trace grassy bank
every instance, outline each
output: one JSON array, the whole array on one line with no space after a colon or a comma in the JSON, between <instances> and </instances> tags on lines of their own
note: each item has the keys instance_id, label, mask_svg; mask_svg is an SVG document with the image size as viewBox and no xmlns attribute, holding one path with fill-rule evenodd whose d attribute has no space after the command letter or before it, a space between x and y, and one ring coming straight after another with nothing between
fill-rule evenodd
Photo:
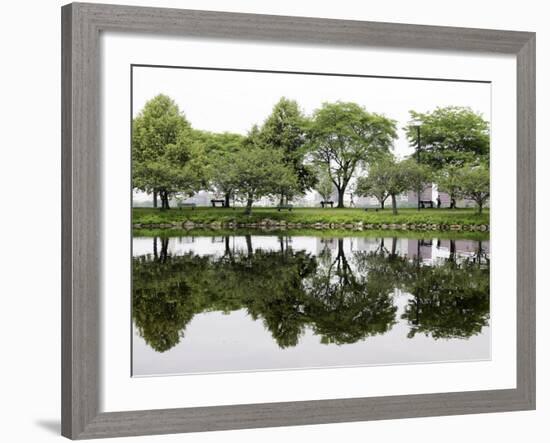
<instances>
[{"instance_id":1,"label":"grassy bank","mask_svg":"<svg viewBox=\"0 0 550 443\"><path fill-rule=\"evenodd\" d=\"M479 241L489 240L489 232L461 232L439 231L435 232L409 231L381 230L364 230L360 231L345 229L332 229L328 230L308 229L271 229L267 230L255 229L233 229L223 228L219 229L197 228L188 230L182 229L148 229L142 228L133 230L133 237L191 237L212 236L221 237L225 236L256 235L307 236L314 236L322 238L360 237L363 238L389 238L394 237L416 239L426 239L437 238L442 240L447 239L459 239Z\"/></svg>"},{"instance_id":2,"label":"grassy bank","mask_svg":"<svg viewBox=\"0 0 550 443\"><path fill-rule=\"evenodd\" d=\"M473 208L467 209L425 209L419 210L410 208L400 209L398 215L393 215L391 209L381 211L357 209L347 209L296 208L291 211L278 211L272 208L254 208L251 215L246 215L242 208L231 209L198 207L194 209L188 208L164 210L149 208L133 208L133 224L147 225L156 224L182 224L188 222L199 224L219 223L224 224L241 224L260 223L267 220L290 223L300 223L306 225L312 225L316 223L331 224L353 223L374 224L410 224L465 225L474 226L489 225L489 209L484 210L482 214L478 214Z\"/></svg>"}]
</instances>

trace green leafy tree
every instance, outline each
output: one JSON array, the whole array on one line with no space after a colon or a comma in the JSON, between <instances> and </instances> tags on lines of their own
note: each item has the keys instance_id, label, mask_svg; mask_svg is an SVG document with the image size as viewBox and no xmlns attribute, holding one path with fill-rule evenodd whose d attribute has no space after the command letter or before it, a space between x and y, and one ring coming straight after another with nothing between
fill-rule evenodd
<instances>
[{"instance_id":1,"label":"green leafy tree","mask_svg":"<svg viewBox=\"0 0 550 443\"><path fill-rule=\"evenodd\" d=\"M375 164L371 165L367 178L359 180L358 186L362 195L375 195L374 192L378 194L379 201L385 195L391 197L393 214L397 214L397 196L402 193L410 189L412 185L412 177L414 176L413 165L408 160L398 162L392 155L386 155L378 160ZM375 192L371 187L371 185L377 187Z\"/></svg>"},{"instance_id":2,"label":"green leafy tree","mask_svg":"<svg viewBox=\"0 0 550 443\"><path fill-rule=\"evenodd\" d=\"M438 187L438 191L444 192L448 194L451 200L456 200L461 196L462 188L462 183L459 172L460 168L454 165L447 165L438 171L435 176L435 180ZM451 207L456 208L454 205Z\"/></svg>"},{"instance_id":3,"label":"green leafy tree","mask_svg":"<svg viewBox=\"0 0 550 443\"><path fill-rule=\"evenodd\" d=\"M163 205L167 204L165 187L162 179L169 176L173 178L172 174L168 174L169 163L165 156L168 147L176 143L182 132L189 134L190 125L173 100L165 95L161 94L148 101L138 115L134 118L132 128L132 155L133 169L132 173L133 183L133 188L146 192L153 193L154 206L157 207L157 194L162 192Z\"/></svg>"},{"instance_id":4,"label":"green leafy tree","mask_svg":"<svg viewBox=\"0 0 550 443\"><path fill-rule=\"evenodd\" d=\"M198 148L201 154L201 161L204 170L203 174L206 182L205 187L208 187L216 193L223 195L225 202L225 207L229 208L231 198L234 192L234 182L232 176L232 163L235 155L239 153L242 148L245 137L239 134L224 132L226 133L213 133L197 130L198 134L195 140L195 144Z\"/></svg>"},{"instance_id":5,"label":"green leafy tree","mask_svg":"<svg viewBox=\"0 0 550 443\"><path fill-rule=\"evenodd\" d=\"M458 171L458 175L461 185L461 195L464 197L475 201L478 207L479 214L482 214L483 205L486 203L490 196L490 175L489 168L484 164L479 165L465 165Z\"/></svg>"},{"instance_id":6,"label":"green leafy tree","mask_svg":"<svg viewBox=\"0 0 550 443\"><path fill-rule=\"evenodd\" d=\"M146 192L158 192L163 209L169 209L169 199L176 194L191 195L204 185L205 168L196 146L193 145L193 130L187 129L180 132L175 142L166 146L162 155L155 159L142 162L135 162L133 166L133 186Z\"/></svg>"},{"instance_id":7,"label":"green leafy tree","mask_svg":"<svg viewBox=\"0 0 550 443\"><path fill-rule=\"evenodd\" d=\"M389 196L388 187L390 171L387 166L387 162L381 160L369 165L367 173L369 175L358 177L356 185L356 192L359 196L370 197L374 197L378 200L381 209L384 209L385 202Z\"/></svg>"},{"instance_id":8,"label":"green leafy tree","mask_svg":"<svg viewBox=\"0 0 550 443\"><path fill-rule=\"evenodd\" d=\"M284 164L293 170L297 178L296 193L303 194L315 185L316 177L313 168L305 163L305 157L307 153L306 140L308 121L300 109L296 101L282 97L275 105L271 113L265 121L259 131L259 141L263 144L265 148L281 150ZM282 205L285 199L289 199L294 196L287 194L288 190L282 189L280 204Z\"/></svg>"},{"instance_id":9,"label":"green leafy tree","mask_svg":"<svg viewBox=\"0 0 550 443\"><path fill-rule=\"evenodd\" d=\"M328 171L330 177L338 192L338 208L344 207L344 197L346 189L354 173L359 166L369 164L379 156L388 152L396 136L395 121L378 114L370 113L360 106L354 103L336 102L338 103L325 103L314 113L310 131L310 140L313 158Z\"/></svg>"},{"instance_id":10,"label":"green leafy tree","mask_svg":"<svg viewBox=\"0 0 550 443\"><path fill-rule=\"evenodd\" d=\"M391 198L392 211L395 216L397 213L397 196L401 194L409 189L409 178L407 166L404 162L394 162L389 162L388 187L388 193Z\"/></svg>"},{"instance_id":11,"label":"green leafy tree","mask_svg":"<svg viewBox=\"0 0 550 443\"><path fill-rule=\"evenodd\" d=\"M294 173L284 162L282 152L269 150L251 146L240 151L233 155L229 181L231 182L238 195L246 201L246 213L250 215L252 208L253 202L262 198L262 197L278 195L283 189L287 194L297 187L297 179Z\"/></svg>"},{"instance_id":12,"label":"green leafy tree","mask_svg":"<svg viewBox=\"0 0 550 443\"><path fill-rule=\"evenodd\" d=\"M327 171L321 171L316 185L315 190L320 194L324 201L329 201L334 191L334 185Z\"/></svg>"},{"instance_id":13,"label":"green leafy tree","mask_svg":"<svg viewBox=\"0 0 550 443\"><path fill-rule=\"evenodd\" d=\"M428 166L419 163L412 157L402 161L401 167L406 169L407 174L408 190L414 191L418 197L418 201L420 201L420 196L422 192L430 182L433 176ZM418 204L418 210L420 210L420 204Z\"/></svg>"},{"instance_id":14,"label":"green leafy tree","mask_svg":"<svg viewBox=\"0 0 550 443\"><path fill-rule=\"evenodd\" d=\"M426 164L437 170L449 165L456 165L461 166L467 163L483 161L488 161L489 157L490 144L489 123L479 114L467 107L449 106L450 107L436 108L433 112L423 113L410 111L411 121L405 128L407 137L411 146L417 147L420 134L420 150L417 154L419 163Z\"/></svg>"}]
</instances>

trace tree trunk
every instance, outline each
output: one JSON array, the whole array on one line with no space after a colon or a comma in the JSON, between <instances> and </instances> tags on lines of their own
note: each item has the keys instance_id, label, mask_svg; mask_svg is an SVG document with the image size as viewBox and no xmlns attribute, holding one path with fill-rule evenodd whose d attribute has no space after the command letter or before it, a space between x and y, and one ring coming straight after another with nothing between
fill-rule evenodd
<instances>
[{"instance_id":1,"label":"tree trunk","mask_svg":"<svg viewBox=\"0 0 550 443\"><path fill-rule=\"evenodd\" d=\"M251 213L253 201L253 199L249 198L247 200L246 210L245 208L245 214L250 215Z\"/></svg>"},{"instance_id":2,"label":"tree trunk","mask_svg":"<svg viewBox=\"0 0 550 443\"><path fill-rule=\"evenodd\" d=\"M168 253L168 246L169 238L165 237L167 238L161 238L161 246L160 259L162 263L165 263L167 259Z\"/></svg>"},{"instance_id":3,"label":"tree trunk","mask_svg":"<svg viewBox=\"0 0 550 443\"><path fill-rule=\"evenodd\" d=\"M477 258L478 265L481 264L482 255L483 251L482 242L481 240L478 240L478 246L476 254Z\"/></svg>"},{"instance_id":4,"label":"tree trunk","mask_svg":"<svg viewBox=\"0 0 550 443\"><path fill-rule=\"evenodd\" d=\"M391 253L392 257L396 255L397 239L396 237L392 237L392 246Z\"/></svg>"},{"instance_id":5,"label":"tree trunk","mask_svg":"<svg viewBox=\"0 0 550 443\"><path fill-rule=\"evenodd\" d=\"M344 247L344 240L341 236L338 240L337 269L339 270L338 274L341 282L345 284L349 284L353 275L345 254Z\"/></svg>"},{"instance_id":6,"label":"tree trunk","mask_svg":"<svg viewBox=\"0 0 550 443\"><path fill-rule=\"evenodd\" d=\"M230 200L231 194L230 192L226 192L224 198L225 199L224 206L227 208L231 207L230 206Z\"/></svg>"},{"instance_id":7,"label":"tree trunk","mask_svg":"<svg viewBox=\"0 0 550 443\"><path fill-rule=\"evenodd\" d=\"M397 215L397 208L396 201L396 197L393 193L391 196L392 204L392 211L394 215Z\"/></svg>"},{"instance_id":8,"label":"tree trunk","mask_svg":"<svg viewBox=\"0 0 550 443\"><path fill-rule=\"evenodd\" d=\"M345 188L339 188L337 189L338 193L338 201L337 208L343 208L345 207L344 204Z\"/></svg>"},{"instance_id":9,"label":"tree trunk","mask_svg":"<svg viewBox=\"0 0 550 443\"><path fill-rule=\"evenodd\" d=\"M224 255L230 255L230 240L229 236L224 236L224 238L225 250Z\"/></svg>"},{"instance_id":10,"label":"tree trunk","mask_svg":"<svg viewBox=\"0 0 550 443\"><path fill-rule=\"evenodd\" d=\"M284 206L285 200L284 202L284 197L285 197L284 193L281 193L280 198L279 206L282 206L280 207Z\"/></svg>"},{"instance_id":11,"label":"tree trunk","mask_svg":"<svg viewBox=\"0 0 550 443\"><path fill-rule=\"evenodd\" d=\"M162 209L166 209L166 210L170 209L169 202L169 195L168 191L161 191L160 194L161 197Z\"/></svg>"},{"instance_id":12,"label":"tree trunk","mask_svg":"<svg viewBox=\"0 0 550 443\"><path fill-rule=\"evenodd\" d=\"M450 241L449 254L449 259L452 263L453 262L455 261L456 251L456 244L455 240L451 239Z\"/></svg>"},{"instance_id":13,"label":"tree trunk","mask_svg":"<svg viewBox=\"0 0 550 443\"><path fill-rule=\"evenodd\" d=\"M158 207L157 198L158 198L158 194L156 190L154 190L153 193L153 207L156 208Z\"/></svg>"},{"instance_id":14,"label":"tree trunk","mask_svg":"<svg viewBox=\"0 0 550 443\"><path fill-rule=\"evenodd\" d=\"M253 253L252 241L251 240L251 235L247 234L249 235L245 235L246 242L247 248L247 253L249 257L252 257Z\"/></svg>"},{"instance_id":15,"label":"tree trunk","mask_svg":"<svg viewBox=\"0 0 550 443\"><path fill-rule=\"evenodd\" d=\"M483 206L483 202L479 202L478 205L478 214L482 215L480 214L482 214Z\"/></svg>"},{"instance_id":16,"label":"tree trunk","mask_svg":"<svg viewBox=\"0 0 550 443\"><path fill-rule=\"evenodd\" d=\"M230 236L225 236L224 238L225 244L225 248L224 257L229 257L231 263L235 262L234 261L233 252L230 246Z\"/></svg>"},{"instance_id":17,"label":"tree trunk","mask_svg":"<svg viewBox=\"0 0 550 443\"><path fill-rule=\"evenodd\" d=\"M381 210L384 210L385 200L386 199L382 200L381 199L380 204Z\"/></svg>"}]
</instances>

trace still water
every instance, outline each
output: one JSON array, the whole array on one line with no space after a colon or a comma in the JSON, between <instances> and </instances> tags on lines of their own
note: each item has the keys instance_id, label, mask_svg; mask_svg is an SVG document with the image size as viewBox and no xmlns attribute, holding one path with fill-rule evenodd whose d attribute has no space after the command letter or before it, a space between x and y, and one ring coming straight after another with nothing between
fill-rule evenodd
<instances>
[{"instance_id":1,"label":"still water","mask_svg":"<svg viewBox=\"0 0 550 443\"><path fill-rule=\"evenodd\" d=\"M491 359L490 347L489 240L433 237L427 235L423 238L374 237L364 233L335 238L325 232L319 235L293 235L250 232L227 235L186 234L178 237L133 237L133 283L132 302L133 332L132 373L136 376L242 371L482 360Z\"/></svg>"}]
</instances>

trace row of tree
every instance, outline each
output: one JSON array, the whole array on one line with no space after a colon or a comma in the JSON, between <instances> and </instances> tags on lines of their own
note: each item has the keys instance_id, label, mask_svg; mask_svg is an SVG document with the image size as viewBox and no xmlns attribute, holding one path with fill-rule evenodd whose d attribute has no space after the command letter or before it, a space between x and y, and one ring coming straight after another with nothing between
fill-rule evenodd
<instances>
[{"instance_id":1,"label":"row of tree","mask_svg":"<svg viewBox=\"0 0 550 443\"><path fill-rule=\"evenodd\" d=\"M452 201L459 199L469 199L475 202L480 214L490 195L490 177L488 164L484 161L477 163L467 163L460 166L451 163L435 171L411 158L398 161L391 155L374 163L369 166L367 175L358 178L355 191L358 195L375 197L383 210L386 199L391 198L393 213L397 214L397 196L407 191L413 191L420 195L425 186L431 183L436 183L439 191L447 193Z\"/></svg>"},{"instance_id":2,"label":"row of tree","mask_svg":"<svg viewBox=\"0 0 550 443\"><path fill-rule=\"evenodd\" d=\"M230 133L212 133L193 128L175 102L165 95L159 95L147 102L133 122L132 140L133 188L153 194L155 206L159 197L162 208L169 209L169 199L176 194L189 196L200 190L209 190L224 196L227 208L232 198L246 202L246 210L250 213L253 202L267 196L275 197L283 204L316 188L326 200L326 194L338 193L338 207L344 207L344 195L354 178L359 177L361 195L378 196L380 183L373 187L373 178L364 179L379 172L389 175L383 187L389 196L412 189L420 189L420 177L426 184L433 176L423 173L445 170L448 177L452 175L446 168L467 169L473 164L480 165L488 162L489 146L488 126L481 116L466 108L442 108L426 114L411 112L411 123L405 128L410 145L421 145L415 160L397 161L390 153L397 135L396 122L382 115L368 112L356 103L325 103L310 116L306 116L295 101L281 98L261 126L254 125L246 136ZM422 144L418 138L417 125L422 127ZM456 189L457 196L467 191ZM379 201L385 201L381 193Z\"/></svg>"}]
</instances>

